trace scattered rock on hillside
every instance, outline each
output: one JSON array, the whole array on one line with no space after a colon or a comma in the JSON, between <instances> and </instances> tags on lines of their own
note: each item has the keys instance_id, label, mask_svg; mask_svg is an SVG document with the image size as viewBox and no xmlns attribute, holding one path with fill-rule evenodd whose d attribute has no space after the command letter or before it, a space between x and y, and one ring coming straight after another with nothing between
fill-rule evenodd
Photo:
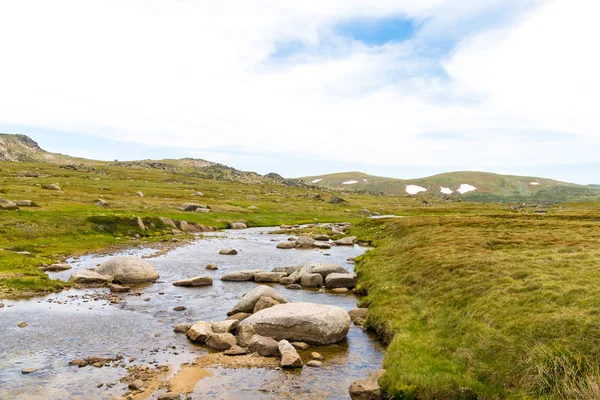
<instances>
[{"instance_id":1,"label":"scattered rock on hillside","mask_svg":"<svg viewBox=\"0 0 600 400\"><path fill-rule=\"evenodd\" d=\"M198 191L193 194L192 195L192 196L197 197L202 197L204 196L202 192Z\"/></svg>"},{"instance_id":2,"label":"scattered rock on hillside","mask_svg":"<svg viewBox=\"0 0 600 400\"><path fill-rule=\"evenodd\" d=\"M334 195L329 201L329 203L334 204L348 204L346 200L340 197L335 197Z\"/></svg>"},{"instance_id":3,"label":"scattered rock on hillside","mask_svg":"<svg viewBox=\"0 0 600 400\"><path fill-rule=\"evenodd\" d=\"M54 190L58 191L62 190L58 183L54 183L56 184L47 184L43 186L45 189L50 190Z\"/></svg>"},{"instance_id":4,"label":"scattered rock on hillside","mask_svg":"<svg viewBox=\"0 0 600 400\"><path fill-rule=\"evenodd\" d=\"M211 277L203 276L200 276L192 278L177 281L172 283L175 286L191 287L204 286L208 286L213 284L213 280Z\"/></svg>"},{"instance_id":5,"label":"scattered rock on hillside","mask_svg":"<svg viewBox=\"0 0 600 400\"><path fill-rule=\"evenodd\" d=\"M107 201L106 201L103 199L98 199L95 204L95 206L100 207L106 208L111 206L110 205Z\"/></svg>"},{"instance_id":6,"label":"scattered rock on hillside","mask_svg":"<svg viewBox=\"0 0 600 400\"><path fill-rule=\"evenodd\" d=\"M30 200L19 200L15 202L16 205L20 207L37 207L38 205L34 202Z\"/></svg>"},{"instance_id":7,"label":"scattered rock on hillside","mask_svg":"<svg viewBox=\"0 0 600 400\"><path fill-rule=\"evenodd\" d=\"M144 193L140 191L139 191L134 194L138 197L144 197Z\"/></svg>"},{"instance_id":8,"label":"scattered rock on hillside","mask_svg":"<svg viewBox=\"0 0 600 400\"><path fill-rule=\"evenodd\" d=\"M18 210L18 208L17 204L16 204L11 201L1 198L0 199L0 210L10 210L8 211L14 210Z\"/></svg>"},{"instance_id":9,"label":"scattered rock on hillside","mask_svg":"<svg viewBox=\"0 0 600 400\"><path fill-rule=\"evenodd\" d=\"M150 263L138 257L130 256L119 256L111 259L102 264L97 270L98 273L113 276L116 283L131 283L154 282L159 278L159 275Z\"/></svg>"},{"instance_id":10,"label":"scattered rock on hillside","mask_svg":"<svg viewBox=\"0 0 600 400\"><path fill-rule=\"evenodd\" d=\"M162 217L158 217L165 225L175 229L177 229L177 227L174 221L170 218Z\"/></svg>"}]
</instances>

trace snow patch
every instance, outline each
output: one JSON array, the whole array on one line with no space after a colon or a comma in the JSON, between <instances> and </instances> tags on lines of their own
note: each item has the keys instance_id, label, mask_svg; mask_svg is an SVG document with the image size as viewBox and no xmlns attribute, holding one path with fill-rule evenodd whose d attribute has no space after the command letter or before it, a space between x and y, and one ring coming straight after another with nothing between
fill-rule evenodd
<instances>
[{"instance_id":1,"label":"snow patch","mask_svg":"<svg viewBox=\"0 0 600 400\"><path fill-rule=\"evenodd\" d=\"M323 180L324 179L316 179L311 182L313 183L317 183Z\"/></svg>"},{"instance_id":2,"label":"snow patch","mask_svg":"<svg viewBox=\"0 0 600 400\"><path fill-rule=\"evenodd\" d=\"M453 192L454 191L447 187L440 187L440 192L444 194L452 194Z\"/></svg>"},{"instance_id":3,"label":"snow patch","mask_svg":"<svg viewBox=\"0 0 600 400\"><path fill-rule=\"evenodd\" d=\"M462 194L477 190L477 188L471 185L467 184L461 184L460 188L457 191Z\"/></svg>"},{"instance_id":4,"label":"snow patch","mask_svg":"<svg viewBox=\"0 0 600 400\"><path fill-rule=\"evenodd\" d=\"M368 180L363 178L362 180L366 183L368 183Z\"/></svg>"},{"instance_id":5,"label":"snow patch","mask_svg":"<svg viewBox=\"0 0 600 400\"><path fill-rule=\"evenodd\" d=\"M413 195L418 193L421 192L427 191L428 190L424 188L416 185L409 185L407 186L406 187L406 192L409 194Z\"/></svg>"},{"instance_id":6,"label":"snow patch","mask_svg":"<svg viewBox=\"0 0 600 400\"><path fill-rule=\"evenodd\" d=\"M533 186L538 185L541 183L537 182L531 182L530 185L535 185Z\"/></svg>"},{"instance_id":7,"label":"snow patch","mask_svg":"<svg viewBox=\"0 0 600 400\"><path fill-rule=\"evenodd\" d=\"M354 180L350 180L352 181L348 181L341 183L344 185L350 185L358 183L358 181Z\"/></svg>"}]
</instances>

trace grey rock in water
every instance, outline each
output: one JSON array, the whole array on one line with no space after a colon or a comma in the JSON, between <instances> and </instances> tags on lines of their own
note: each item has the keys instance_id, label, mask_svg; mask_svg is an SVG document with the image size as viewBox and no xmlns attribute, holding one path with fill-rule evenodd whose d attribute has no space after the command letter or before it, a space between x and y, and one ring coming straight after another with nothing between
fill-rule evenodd
<instances>
[{"instance_id":1,"label":"grey rock in water","mask_svg":"<svg viewBox=\"0 0 600 400\"><path fill-rule=\"evenodd\" d=\"M212 328L212 324L204 321L201 321L194 323L186 333L187 337L192 341L196 342L205 343L208 339L213 333Z\"/></svg>"},{"instance_id":2,"label":"grey rock in water","mask_svg":"<svg viewBox=\"0 0 600 400\"><path fill-rule=\"evenodd\" d=\"M288 241L286 242L281 242L276 245L276 248L281 249L292 249L295 247L293 242Z\"/></svg>"},{"instance_id":3,"label":"grey rock in water","mask_svg":"<svg viewBox=\"0 0 600 400\"><path fill-rule=\"evenodd\" d=\"M228 315L232 315L237 313L242 312L252 313L256 304L260 299L261 297L266 296L270 297L276 301L280 303L286 303L289 301L270 286L261 285L256 287L251 291L244 296L228 313Z\"/></svg>"},{"instance_id":4,"label":"grey rock in water","mask_svg":"<svg viewBox=\"0 0 600 400\"><path fill-rule=\"evenodd\" d=\"M353 289L355 286L355 278L356 278L354 274L344 273L330 273L325 280L325 284L327 288L331 289L336 288L342 288Z\"/></svg>"},{"instance_id":5,"label":"grey rock in water","mask_svg":"<svg viewBox=\"0 0 600 400\"><path fill-rule=\"evenodd\" d=\"M288 274L284 272L260 272L254 274L254 281L257 282L278 283L279 281L280 283L280 279L287 277Z\"/></svg>"},{"instance_id":6,"label":"grey rock in water","mask_svg":"<svg viewBox=\"0 0 600 400\"><path fill-rule=\"evenodd\" d=\"M295 246L299 248L311 248L315 242L316 241L312 238L307 236L300 236L297 240L296 238Z\"/></svg>"},{"instance_id":7,"label":"grey rock in water","mask_svg":"<svg viewBox=\"0 0 600 400\"><path fill-rule=\"evenodd\" d=\"M250 341L248 348L251 351L265 357L274 357L278 355L279 349L277 341L269 337L258 335L254 335Z\"/></svg>"},{"instance_id":8,"label":"grey rock in water","mask_svg":"<svg viewBox=\"0 0 600 400\"><path fill-rule=\"evenodd\" d=\"M98 273L113 276L116 283L132 283L155 282L159 277L159 275L150 263L138 257L130 256L119 256L111 259L102 264L97 270Z\"/></svg>"},{"instance_id":9,"label":"grey rock in water","mask_svg":"<svg viewBox=\"0 0 600 400\"><path fill-rule=\"evenodd\" d=\"M87 270L74 273L69 277L69 282L80 284L100 284L109 283L113 281L114 277L111 275L107 275L101 274L95 271Z\"/></svg>"},{"instance_id":10,"label":"grey rock in water","mask_svg":"<svg viewBox=\"0 0 600 400\"><path fill-rule=\"evenodd\" d=\"M352 400L381 400L382 398L380 389L378 381L385 372L385 370L378 370L367 378L358 380L351 385L349 389L349 393Z\"/></svg>"},{"instance_id":11,"label":"grey rock in water","mask_svg":"<svg viewBox=\"0 0 600 400\"><path fill-rule=\"evenodd\" d=\"M212 333L209 337L205 342L206 346L215 350L222 351L228 350L233 347L237 345L237 341L235 337L230 333Z\"/></svg>"},{"instance_id":12,"label":"grey rock in water","mask_svg":"<svg viewBox=\"0 0 600 400\"><path fill-rule=\"evenodd\" d=\"M261 270L242 270L228 273L222 276L221 279L223 281L253 281L256 273L265 272Z\"/></svg>"},{"instance_id":13,"label":"grey rock in water","mask_svg":"<svg viewBox=\"0 0 600 400\"><path fill-rule=\"evenodd\" d=\"M322 275L314 273L309 273L311 274L304 274L301 279L301 285L304 287L314 288L323 286L323 281L324 283L323 277Z\"/></svg>"},{"instance_id":14,"label":"grey rock in water","mask_svg":"<svg viewBox=\"0 0 600 400\"><path fill-rule=\"evenodd\" d=\"M203 276L199 276L197 277L191 278L174 282L173 283L174 286L192 287L205 286L209 286L213 284L213 280L211 277Z\"/></svg>"},{"instance_id":15,"label":"grey rock in water","mask_svg":"<svg viewBox=\"0 0 600 400\"><path fill-rule=\"evenodd\" d=\"M286 340L281 340L278 344L278 348L281 355L280 366L283 368L302 368L303 364L302 360L294 347Z\"/></svg>"},{"instance_id":16,"label":"grey rock in water","mask_svg":"<svg viewBox=\"0 0 600 400\"><path fill-rule=\"evenodd\" d=\"M222 249L224 250L220 250L219 254L224 255L236 255L238 254L237 250L233 249Z\"/></svg>"},{"instance_id":17,"label":"grey rock in water","mask_svg":"<svg viewBox=\"0 0 600 400\"><path fill-rule=\"evenodd\" d=\"M355 236L349 236L335 241L336 244L339 245L354 245L356 238Z\"/></svg>"}]
</instances>

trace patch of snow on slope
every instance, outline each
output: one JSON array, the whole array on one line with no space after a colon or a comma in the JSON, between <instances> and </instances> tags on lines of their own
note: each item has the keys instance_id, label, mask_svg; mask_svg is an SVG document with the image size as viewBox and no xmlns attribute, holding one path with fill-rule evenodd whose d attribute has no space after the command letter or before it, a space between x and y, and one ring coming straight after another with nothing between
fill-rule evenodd
<instances>
[{"instance_id":1,"label":"patch of snow on slope","mask_svg":"<svg viewBox=\"0 0 600 400\"><path fill-rule=\"evenodd\" d=\"M471 185L467 184L461 184L460 188L457 191L462 194L477 190L477 188Z\"/></svg>"},{"instance_id":2,"label":"patch of snow on slope","mask_svg":"<svg viewBox=\"0 0 600 400\"><path fill-rule=\"evenodd\" d=\"M362 180L366 183L368 183L368 180L363 178Z\"/></svg>"},{"instance_id":3,"label":"patch of snow on slope","mask_svg":"<svg viewBox=\"0 0 600 400\"><path fill-rule=\"evenodd\" d=\"M440 189L441 193L446 194L452 194L453 192L450 188L444 187L440 187Z\"/></svg>"},{"instance_id":4,"label":"patch of snow on slope","mask_svg":"<svg viewBox=\"0 0 600 400\"><path fill-rule=\"evenodd\" d=\"M418 193L421 192L427 191L428 190L424 188L416 185L409 185L407 186L406 187L406 192L409 194L413 195Z\"/></svg>"},{"instance_id":5,"label":"patch of snow on slope","mask_svg":"<svg viewBox=\"0 0 600 400\"><path fill-rule=\"evenodd\" d=\"M324 179L316 179L311 182L313 183L317 183L323 180Z\"/></svg>"},{"instance_id":6,"label":"patch of snow on slope","mask_svg":"<svg viewBox=\"0 0 600 400\"><path fill-rule=\"evenodd\" d=\"M538 185L541 183L537 182L531 182L530 185L535 185L533 186Z\"/></svg>"},{"instance_id":7,"label":"patch of snow on slope","mask_svg":"<svg viewBox=\"0 0 600 400\"><path fill-rule=\"evenodd\" d=\"M358 183L358 181L354 180L350 180L352 181L348 181L341 183L344 185L350 185Z\"/></svg>"}]
</instances>

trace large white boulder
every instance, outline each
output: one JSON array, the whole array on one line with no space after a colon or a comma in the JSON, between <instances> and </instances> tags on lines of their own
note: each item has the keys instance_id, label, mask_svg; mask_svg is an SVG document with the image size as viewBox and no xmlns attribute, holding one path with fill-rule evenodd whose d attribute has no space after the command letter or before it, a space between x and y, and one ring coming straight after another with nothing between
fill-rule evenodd
<instances>
[{"instance_id":1,"label":"large white boulder","mask_svg":"<svg viewBox=\"0 0 600 400\"><path fill-rule=\"evenodd\" d=\"M116 283L135 283L152 282L156 281L160 276L149 262L145 261L138 257L130 256L120 256L109 260L102 264L96 271L101 274L113 276Z\"/></svg>"},{"instance_id":2,"label":"large white boulder","mask_svg":"<svg viewBox=\"0 0 600 400\"><path fill-rule=\"evenodd\" d=\"M289 301L281 295L273 288L265 285L260 285L255 288L244 296L228 313L228 315L232 315L237 313L242 312L252 313L256 304L262 296L267 296L280 303L286 303Z\"/></svg>"}]
</instances>

